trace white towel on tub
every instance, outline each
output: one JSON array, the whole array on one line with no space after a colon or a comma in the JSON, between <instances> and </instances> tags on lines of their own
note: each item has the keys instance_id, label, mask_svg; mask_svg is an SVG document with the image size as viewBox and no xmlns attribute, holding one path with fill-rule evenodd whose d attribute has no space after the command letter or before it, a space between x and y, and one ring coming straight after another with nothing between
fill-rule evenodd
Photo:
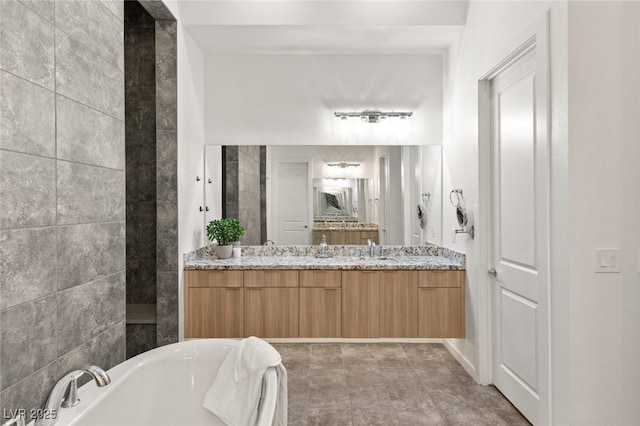
<instances>
[{"instance_id":1,"label":"white towel on tub","mask_svg":"<svg viewBox=\"0 0 640 426\"><path fill-rule=\"evenodd\" d=\"M280 354L268 343L255 337L250 337L241 341L230 351L221 365L215 378L203 401L202 406L210 411L227 424L233 426L252 426L256 424L263 377L268 367L276 367L278 382L278 397L274 421L273 425L282 426L287 425L287 382L286 369L282 366Z\"/></svg>"}]
</instances>

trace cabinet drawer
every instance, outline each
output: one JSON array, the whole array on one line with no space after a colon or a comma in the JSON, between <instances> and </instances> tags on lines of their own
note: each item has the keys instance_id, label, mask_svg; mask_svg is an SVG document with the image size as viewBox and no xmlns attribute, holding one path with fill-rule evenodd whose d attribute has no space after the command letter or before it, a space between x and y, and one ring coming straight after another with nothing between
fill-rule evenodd
<instances>
[{"instance_id":1,"label":"cabinet drawer","mask_svg":"<svg viewBox=\"0 0 640 426\"><path fill-rule=\"evenodd\" d=\"M320 270L305 270L300 272L300 287L341 287L342 279L341 271L327 270L326 271Z\"/></svg>"},{"instance_id":2,"label":"cabinet drawer","mask_svg":"<svg viewBox=\"0 0 640 426\"><path fill-rule=\"evenodd\" d=\"M422 288L427 287L459 287L463 286L464 280L464 271L418 271L418 286Z\"/></svg>"},{"instance_id":3,"label":"cabinet drawer","mask_svg":"<svg viewBox=\"0 0 640 426\"><path fill-rule=\"evenodd\" d=\"M284 270L257 270L253 271L244 271L244 286L249 288L254 287L298 287L298 271Z\"/></svg>"},{"instance_id":4,"label":"cabinet drawer","mask_svg":"<svg viewBox=\"0 0 640 426\"><path fill-rule=\"evenodd\" d=\"M218 287L235 288L242 287L243 283L243 271L185 271L185 285L190 288L205 287Z\"/></svg>"}]
</instances>

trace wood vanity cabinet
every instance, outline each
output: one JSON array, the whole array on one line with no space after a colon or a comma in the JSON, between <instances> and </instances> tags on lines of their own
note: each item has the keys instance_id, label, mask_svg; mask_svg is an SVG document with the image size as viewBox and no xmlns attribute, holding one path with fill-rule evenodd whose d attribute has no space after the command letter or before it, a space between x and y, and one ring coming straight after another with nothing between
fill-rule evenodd
<instances>
[{"instance_id":1,"label":"wood vanity cabinet","mask_svg":"<svg viewBox=\"0 0 640 426\"><path fill-rule=\"evenodd\" d=\"M317 270L248 270L242 271L192 270L185 271L185 338L228 338L254 336L269 338L379 338L464 338L464 289L465 271L422 271L400 270L361 271Z\"/></svg>"},{"instance_id":2,"label":"wood vanity cabinet","mask_svg":"<svg viewBox=\"0 0 640 426\"><path fill-rule=\"evenodd\" d=\"M380 284L378 271L344 271L342 274L342 337L349 338L375 338L380 337L379 315L380 299Z\"/></svg>"},{"instance_id":3,"label":"wood vanity cabinet","mask_svg":"<svg viewBox=\"0 0 640 426\"><path fill-rule=\"evenodd\" d=\"M244 337L244 306L243 275L242 271L185 271L185 313L185 337L194 338Z\"/></svg>"},{"instance_id":4,"label":"wood vanity cabinet","mask_svg":"<svg viewBox=\"0 0 640 426\"><path fill-rule=\"evenodd\" d=\"M418 337L418 288L417 275L415 271L380 271L380 337L399 338L414 338Z\"/></svg>"},{"instance_id":5,"label":"wood vanity cabinet","mask_svg":"<svg viewBox=\"0 0 640 426\"><path fill-rule=\"evenodd\" d=\"M333 270L319 271L300 271L300 316L299 331L300 337L310 338L331 337L341 337L342 327L342 297L341 290L342 278L341 271Z\"/></svg>"},{"instance_id":6,"label":"wood vanity cabinet","mask_svg":"<svg viewBox=\"0 0 640 426\"><path fill-rule=\"evenodd\" d=\"M269 338L288 337L298 337L299 304L298 271L284 270L264 270L260 271L244 271L245 300L245 314L244 318L245 330L245 335Z\"/></svg>"},{"instance_id":7,"label":"wood vanity cabinet","mask_svg":"<svg viewBox=\"0 0 640 426\"><path fill-rule=\"evenodd\" d=\"M419 337L434 338L463 338L465 334L465 327L464 304L465 299L464 290L464 271L418 271L418 280L419 328L418 332Z\"/></svg>"}]
</instances>

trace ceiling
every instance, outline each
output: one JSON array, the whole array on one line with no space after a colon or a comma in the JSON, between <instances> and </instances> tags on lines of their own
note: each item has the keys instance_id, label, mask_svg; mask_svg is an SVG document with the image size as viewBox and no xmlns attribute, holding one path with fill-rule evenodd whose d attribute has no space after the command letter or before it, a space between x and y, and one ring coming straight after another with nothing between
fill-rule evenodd
<instances>
[{"instance_id":1,"label":"ceiling","mask_svg":"<svg viewBox=\"0 0 640 426\"><path fill-rule=\"evenodd\" d=\"M464 1L421 1L385 0L328 1L306 0L285 1L253 0L228 2L199 0L180 2L182 22L187 31L204 52L210 54L421 54L438 53L449 46L463 33L468 3Z\"/></svg>"}]
</instances>

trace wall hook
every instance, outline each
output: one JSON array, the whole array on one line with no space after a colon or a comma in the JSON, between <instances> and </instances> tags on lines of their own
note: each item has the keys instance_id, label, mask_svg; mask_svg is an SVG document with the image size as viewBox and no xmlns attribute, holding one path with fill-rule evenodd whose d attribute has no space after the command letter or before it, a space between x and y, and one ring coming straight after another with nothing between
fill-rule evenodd
<instances>
[{"instance_id":1,"label":"wall hook","mask_svg":"<svg viewBox=\"0 0 640 426\"><path fill-rule=\"evenodd\" d=\"M201 179L199 176L196 176L196 180L198 183Z\"/></svg>"}]
</instances>

